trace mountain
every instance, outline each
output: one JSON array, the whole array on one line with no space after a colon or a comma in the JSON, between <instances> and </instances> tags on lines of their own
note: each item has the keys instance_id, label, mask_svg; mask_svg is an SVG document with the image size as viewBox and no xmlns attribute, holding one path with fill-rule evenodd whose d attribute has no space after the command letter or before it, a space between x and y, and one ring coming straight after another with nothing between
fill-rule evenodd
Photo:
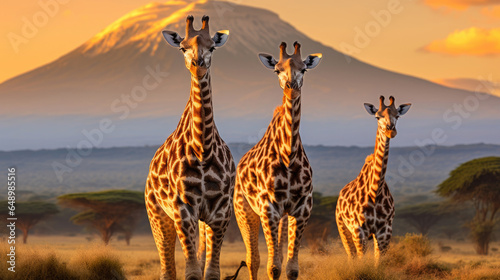
<instances>
[{"instance_id":1,"label":"mountain","mask_svg":"<svg viewBox=\"0 0 500 280\"><path fill-rule=\"evenodd\" d=\"M174 129L188 99L190 79L180 52L166 44L160 34L163 29L173 30L184 36L186 15L195 15L195 27L200 28L202 15L210 15L210 29L214 32L221 29L230 29L229 42L214 53L212 68L215 119L222 135L227 141L253 143L258 139L269 123L274 108L281 103L282 93L275 75L263 67L257 57L257 53L266 52L278 56L278 47L281 41L289 42L289 53L295 40L302 44L302 54L323 52L323 60L317 68L306 74L303 97L301 134L305 143L336 145L373 145L376 124L364 111L362 104L366 102L377 104L379 95L394 95L397 103L411 102L413 106L399 123L397 145L415 145L419 140L428 143L447 144L481 142L500 143L498 113L500 98L491 96L481 100L472 92L444 87L425 80L388 71L362 62L311 39L271 11L227 2L204 1L169 1L165 3L152 3L133 11L122 17L79 47L53 62L6 81L0 85L1 102L0 106L1 130L10 132L1 134L2 149L74 147L86 138L84 131L95 131L103 120L112 122L113 132L104 132L97 146L113 146L155 144L161 143ZM158 72L149 83L158 84L144 91L144 79L153 72ZM435 129L442 131L444 141L432 140Z\"/></svg>"}]
</instances>

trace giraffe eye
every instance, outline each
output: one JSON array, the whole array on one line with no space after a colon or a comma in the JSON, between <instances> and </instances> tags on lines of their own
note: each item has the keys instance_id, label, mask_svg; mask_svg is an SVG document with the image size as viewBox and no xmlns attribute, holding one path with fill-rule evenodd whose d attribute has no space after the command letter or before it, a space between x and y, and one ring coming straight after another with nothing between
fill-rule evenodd
<instances>
[{"instance_id":1,"label":"giraffe eye","mask_svg":"<svg viewBox=\"0 0 500 280\"><path fill-rule=\"evenodd\" d=\"M209 51L212 52L217 49L214 48L216 47L211 47Z\"/></svg>"},{"instance_id":2,"label":"giraffe eye","mask_svg":"<svg viewBox=\"0 0 500 280\"><path fill-rule=\"evenodd\" d=\"M274 72L277 74L281 73L280 72L280 70L275 70Z\"/></svg>"},{"instance_id":3,"label":"giraffe eye","mask_svg":"<svg viewBox=\"0 0 500 280\"><path fill-rule=\"evenodd\" d=\"M179 50L181 50L184 54L186 51L186 49L181 47Z\"/></svg>"},{"instance_id":4,"label":"giraffe eye","mask_svg":"<svg viewBox=\"0 0 500 280\"><path fill-rule=\"evenodd\" d=\"M399 116L396 116L395 118L396 120L399 119Z\"/></svg>"},{"instance_id":5,"label":"giraffe eye","mask_svg":"<svg viewBox=\"0 0 500 280\"><path fill-rule=\"evenodd\" d=\"M303 74L308 71L305 69L304 69L300 71L302 72L301 73Z\"/></svg>"},{"instance_id":6,"label":"giraffe eye","mask_svg":"<svg viewBox=\"0 0 500 280\"><path fill-rule=\"evenodd\" d=\"M377 116L375 118L378 120L381 118Z\"/></svg>"}]
</instances>

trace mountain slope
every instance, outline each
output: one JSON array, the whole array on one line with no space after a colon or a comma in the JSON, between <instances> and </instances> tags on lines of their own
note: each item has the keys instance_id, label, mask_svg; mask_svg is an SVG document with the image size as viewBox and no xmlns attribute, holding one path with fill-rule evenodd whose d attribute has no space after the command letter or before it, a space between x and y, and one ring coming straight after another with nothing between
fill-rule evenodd
<instances>
[{"instance_id":1,"label":"mountain slope","mask_svg":"<svg viewBox=\"0 0 500 280\"><path fill-rule=\"evenodd\" d=\"M303 91L303 125L301 129L304 141L317 144L370 144L374 137L374 122L370 122L361 104L365 102L377 103L379 94L395 95L397 103L413 102L413 107L405 119L406 133L401 143L412 144L416 138L427 138L435 127L447 128L452 143L473 142L498 142L500 137L490 138L491 125L497 123L500 99L492 96L478 105L468 117L461 117L460 130L454 129L456 112L443 119L443 113L473 97L473 93L444 87L427 81L377 68L352 58L348 60L343 54L308 37L270 11L231 3L216 1L170 1L164 4L153 3L133 11L119 19L78 48L53 62L0 84L0 117L7 119L14 117L17 125L25 128L21 134L24 138L40 134L42 128L53 137L52 143L74 146L81 135L64 129L70 127L78 132L87 127L95 127L101 117L108 117L120 123L117 133L107 138L106 145L123 145L119 138L130 138L140 134L142 138L133 144L158 143L164 138L157 138L159 126L163 130L162 137L173 130L188 98L189 88L189 74L185 68L181 53L164 42L160 32L164 29L173 30L184 36L185 19L188 14L195 15L195 27L200 27L202 14L210 15L210 30L230 29L230 37L227 45L217 50L213 58L212 77L214 92L214 108L220 132L231 141L244 141L258 136L260 130L266 127L275 106L281 103L282 94L275 75L263 67L257 57L258 52L267 52L277 56L279 43L284 40L290 45L297 40L303 45L302 54L321 52L324 57L319 67L306 75ZM168 74L158 79L158 86L146 91L144 98L131 104L126 101L143 83L144 77L155 71ZM19 143L11 136L1 140L13 147ZM55 127L48 124L62 116L68 117ZM22 145L31 145L29 141Z\"/></svg>"}]
</instances>

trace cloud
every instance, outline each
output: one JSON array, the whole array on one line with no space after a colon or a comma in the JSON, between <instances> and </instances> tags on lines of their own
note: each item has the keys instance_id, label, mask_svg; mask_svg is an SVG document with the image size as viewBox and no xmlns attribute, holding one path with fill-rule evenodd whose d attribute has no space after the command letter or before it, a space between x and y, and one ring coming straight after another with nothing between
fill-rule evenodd
<instances>
[{"instance_id":1,"label":"cloud","mask_svg":"<svg viewBox=\"0 0 500 280\"><path fill-rule=\"evenodd\" d=\"M489 17L494 18L500 19L500 5L496 6L490 7L485 7L481 9L481 14L482 14Z\"/></svg>"},{"instance_id":2,"label":"cloud","mask_svg":"<svg viewBox=\"0 0 500 280\"><path fill-rule=\"evenodd\" d=\"M487 56L500 54L500 28L486 29L472 27L467 29L455 31L444 39L434 41L422 48L424 51L453 55Z\"/></svg>"},{"instance_id":3,"label":"cloud","mask_svg":"<svg viewBox=\"0 0 500 280\"><path fill-rule=\"evenodd\" d=\"M458 10L465 10L471 6L484 6L491 5L500 4L500 0L424 0L424 3L434 8L446 7L447 8Z\"/></svg>"},{"instance_id":4,"label":"cloud","mask_svg":"<svg viewBox=\"0 0 500 280\"><path fill-rule=\"evenodd\" d=\"M495 82L491 80L483 80L468 78L449 78L445 79L438 79L433 81L433 82L449 87L461 89L470 91L475 92L483 92L495 95L500 96L500 82Z\"/></svg>"}]
</instances>

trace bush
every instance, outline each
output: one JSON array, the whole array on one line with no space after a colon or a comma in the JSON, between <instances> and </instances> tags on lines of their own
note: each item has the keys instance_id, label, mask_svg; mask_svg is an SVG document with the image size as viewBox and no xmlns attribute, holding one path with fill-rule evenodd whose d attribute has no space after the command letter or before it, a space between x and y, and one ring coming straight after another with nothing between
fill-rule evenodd
<instances>
[{"instance_id":1,"label":"bush","mask_svg":"<svg viewBox=\"0 0 500 280\"><path fill-rule=\"evenodd\" d=\"M404 250L412 256L425 257L432 253L432 249L428 238L420 234L415 234L407 233L404 238L401 239L398 244L401 250Z\"/></svg>"},{"instance_id":2,"label":"bush","mask_svg":"<svg viewBox=\"0 0 500 280\"><path fill-rule=\"evenodd\" d=\"M72 263L72 267L81 277L81 279L106 280L118 280L125 279L125 273L123 269L123 266L117 257L111 254L106 248L100 247L95 247L95 248L86 250L81 252Z\"/></svg>"},{"instance_id":3,"label":"bush","mask_svg":"<svg viewBox=\"0 0 500 280\"><path fill-rule=\"evenodd\" d=\"M56 256L54 252L41 250L31 250L20 247L16 252L16 269L15 273L8 271L5 264L0 271L0 279L5 280L38 280L42 279L59 280L119 280L126 279L122 265L116 256L111 255L108 251L101 249L93 249L82 252L76 260L73 260L68 264ZM7 246L1 246L0 252L3 257L1 259L4 263L7 252Z\"/></svg>"},{"instance_id":4,"label":"bush","mask_svg":"<svg viewBox=\"0 0 500 280\"><path fill-rule=\"evenodd\" d=\"M404 273L407 275L412 275L416 276L419 275L432 276L432 278L443 277L447 275L451 272L451 268L446 265L442 263L435 262L435 261L423 258L414 258L407 263L404 267Z\"/></svg>"},{"instance_id":5,"label":"bush","mask_svg":"<svg viewBox=\"0 0 500 280\"><path fill-rule=\"evenodd\" d=\"M16 261L16 269L14 273L7 270L7 266L3 266L5 270L3 268L0 274L0 279L9 280L37 280L41 279L62 280L76 280L80 279L75 272L68 269L67 265L59 260L53 252L45 255L41 255L36 252L29 254L22 254L26 257L20 256Z\"/></svg>"},{"instance_id":6,"label":"bush","mask_svg":"<svg viewBox=\"0 0 500 280\"><path fill-rule=\"evenodd\" d=\"M406 275L411 275L412 277L421 276L425 278L430 277L430 278L443 277L447 275L451 272L451 268L444 264L436 262L428 257L432 252L430 242L426 237L419 234L407 234L403 237L396 238L396 242L393 243L384 257L383 262L386 266L396 268L402 271Z\"/></svg>"},{"instance_id":7,"label":"bush","mask_svg":"<svg viewBox=\"0 0 500 280\"><path fill-rule=\"evenodd\" d=\"M67 267L65 263L62 263L53 253L45 257L37 256L30 257L30 260L22 263L19 266L18 271L13 279L34 280L42 279L65 280L75 280L79 279L74 272L70 271Z\"/></svg>"}]
</instances>

